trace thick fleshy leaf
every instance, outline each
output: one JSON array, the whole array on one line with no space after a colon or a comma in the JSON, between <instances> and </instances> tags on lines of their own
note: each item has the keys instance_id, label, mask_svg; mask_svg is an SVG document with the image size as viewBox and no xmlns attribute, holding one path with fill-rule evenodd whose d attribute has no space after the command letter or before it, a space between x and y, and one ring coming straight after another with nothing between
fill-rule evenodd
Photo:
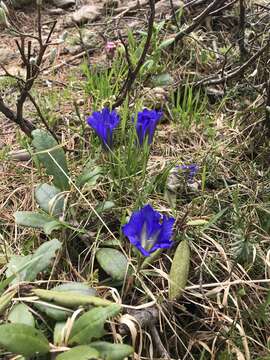
<instances>
[{"instance_id":1,"label":"thick fleshy leaf","mask_svg":"<svg viewBox=\"0 0 270 360\"><path fill-rule=\"evenodd\" d=\"M114 280L118 280L119 281L124 279L126 275L128 267L128 262L125 256L118 250L110 248L102 248L97 251L96 256L98 262L104 271L111 276Z\"/></svg>"},{"instance_id":2,"label":"thick fleshy leaf","mask_svg":"<svg viewBox=\"0 0 270 360\"><path fill-rule=\"evenodd\" d=\"M154 85L154 86L158 87L158 86L162 87L163 86L168 86L173 84L174 80L172 76L168 73L164 73L153 77L152 81Z\"/></svg>"},{"instance_id":3,"label":"thick fleshy leaf","mask_svg":"<svg viewBox=\"0 0 270 360\"><path fill-rule=\"evenodd\" d=\"M68 294L71 292L72 294L85 295L97 297L97 291L93 288L89 287L86 283L74 282L70 282L66 283L60 284L51 289L59 292L63 292ZM36 303L35 306L37 309L44 313L49 317L57 321L65 321L68 317L72 315L72 310L68 309L65 310L60 308L55 307L55 304L48 302L43 302L42 304Z\"/></svg>"},{"instance_id":4,"label":"thick fleshy leaf","mask_svg":"<svg viewBox=\"0 0 270 360\"><path fill-rule=\"evenodd\" d=\"M172 300L176 299L180 297L186 285L188 277L190 264L190 249L187 240L181 241L176 250L173 260L169 276L169 299Z\"/></svg>"},{"instance_id":5,"label":"thick fleshy leaf","mask_svg":"<svg viewBox=\"0 0 270 360\"><path fill-rule=\"evenodd\" d=\"M67 342L71 345L78 344L88 344L93 339L98 339L104 335L104 325L106 320L117 315L121 309L121 305L114 304L106 307L100 307L94 308L89 311L81 316L74 324L70 335L69 342Z\"/></svg>"},{"instance_id":6,"label":"thick fleshy leaf","mask_svg":"<svg viewBox=\"0 0 270 360\"><path fill-rule=\"evenodd\" d=\"M12 323L18 323L28 325L34 327L35 327L35 320L32 314L26 305L22 303L18 303L20 304L16 304L11 310L8 315L8 321Z\"/></svg>"},{"instance_id":7,"label":"thick fleshy leaf","mask_svg":"<svg viewBox=\"0 0 270 360\"><path fill-rule=\"evenodd\" d=\"M16 224L23 226L37 228L43 229L44 225L45 225L53 220L54 218L46 214L42 214L37 212L27 211L18 211L14 213L14 215Z\"/></svg>"},{"instance_id":8,"label":"thick fleshy leaf","mask_svg":"<svg viewBox=\"0 0 270 360\"><path fill-rule=\"evenodd\" d=\"M83 360L100 359L98 351L90 346L85 345L81 345L73 348L61 354L56 357L56 360Z\"/></svg>"},{"instance_id":9,"label":"thick fleshy leaf","mask_svg":"<svg viewBox=\"0 0 270 360\"><path fill-rule=\"evenodd\" d=\"M32 292L42 300L56 304L65 307L75 309L79 306L86 306L90 305L97 306L107 306L113 304L109 301L95 296L83 295L79 294L74 291L65 292L53 290L36 289Z\"/></svg>"},{"instance_id":10,"label":"thick fleshy leaf","mask_svg":"<svg viewBox=\"0 0 270 360\"><path fill-rule=\"evenodd\" d=\"M90 344L90 346L96 349L100 354L101 358L108 360L122 360L128 356L132 354L133 354L134 350L131 346L124 344L115 344L103 341L98 341Z\"/></svg>"},{"instance_id":11,"label":"thick fleshy leaf","mask_svg":"<svg viewBox=\"0 0 270 360\"><path fill-rule=\"evenodd\" d=\"M36 155L38 159L45 167L48 175L52 175L53 179L54 185L61 190L69 190L69 183L68 178L69 174L66 159L65 154L63 150L52 136L46 131L41 129L37 129L32 132L33 139L32 143L37 153Z\"/></svg>"},{"instance_id":12,"label":"thick fleshy leaf","mask_svg":"<svg viewBox=\"0 0 270 360\"><path fill-rule=\"evenodd\" d=\"M36 279L37 274L47 269L55 255L56 251L60 249L61 243L57 239L53 239L44 243L37 249L33 255L22 256L16 255L12 256L7 268L6 275L7 277L16 274L16 278L14 279L12 283L17 283L21 281L32 281ZM25 266L24 270L20 272L20 269Z\"/></svg>"},{"instance_id":13,"label":"thick fleshy leaf","mask_svg":"<svg viewBox=\"0 0 270 360\"><path fill-rule=\"evenodd\" d=\"M37 186L35 190L35 198L37 202L42 209L49 214L54 216L58 216L62 214L64 205L64 201L63 197L58 194L61 194L61 191L57 188L55 186L45 183Z\"/></svg>"},{"instance_id":14,"label":"thick fleshy leaf","mask_svg":"<svg viewBox=\"0 0 270 360\"><path fill-rule=\"evenodd\" d=\"M45 354L49 352L49 343L45 336L38 330L29 325L21 324L5 324L0 326L0 346L9 351L15 354L19 354L28 357L34 356L36 354Z\"/></svg>"}]
</instances>

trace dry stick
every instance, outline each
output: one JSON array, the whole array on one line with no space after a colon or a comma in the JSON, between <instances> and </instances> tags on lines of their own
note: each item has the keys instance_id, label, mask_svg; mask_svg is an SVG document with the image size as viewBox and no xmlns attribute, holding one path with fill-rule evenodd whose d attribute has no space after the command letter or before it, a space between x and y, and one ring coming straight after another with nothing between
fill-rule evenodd
<instances>
[{"instance_id":1,"label":"dry stick","mask_svg":"<svg viewBox=\"0 0 270 360\"><path fill-rule=\"evenodd\" d=\"M217 7L222 6L226 0L215 0L209 4L193 21L192 24L187 27L187 28L182 30L178 33L176 35L174 40L174 44L182 40L184 36L185 36L189 34L195 30L205 19L211 12L217 9Z\"/></svg>"},{"instance_id":2,"label":"dry stick","mask_svg":"<svg viewBox=\"0 0 270 360\"><path fill-rule=\"evenodd\" d=\"M115 108L119 106L123 103L135 80L141 68L145 61L146 56L150 46L152 37L153 29L155 14L155 0L149 0L150 12L148 22L148 29L147 36L143 51L137 65L134 70L129 68L128 74L123 86L117 98L117 99L111 108Z\"/></svg>"},{"instance_id":3,"label":"dry stick","mask_svg":"<svg viewBox=\"0 0 270 360\"><path fill-rule=\"evenodd\" d=\"M239 25L238 42L240 53L241 59L244 60L247 54L247 51L245 47L245 37L246 17L246 11L245 0L239 0Z\"/></svg>"},{"instance_id":4,"label":"dry stick","mask_svg":"<svg viewBox=\"0 0 270 360\"><path fill-rule=\"evenodd\" d=\"M268 48L270 44L270 38L269 38L266 44L251 57L241 66L232 71L226 75L220 78L215 78L215 76L212 76L202 79L195 83L195 87L203 84L206 85L213 85L222 84L227 81L231 79L236 77L245 71L249 66L253 64L253 62L263 54Z\"/></svg>"}]
</instances>

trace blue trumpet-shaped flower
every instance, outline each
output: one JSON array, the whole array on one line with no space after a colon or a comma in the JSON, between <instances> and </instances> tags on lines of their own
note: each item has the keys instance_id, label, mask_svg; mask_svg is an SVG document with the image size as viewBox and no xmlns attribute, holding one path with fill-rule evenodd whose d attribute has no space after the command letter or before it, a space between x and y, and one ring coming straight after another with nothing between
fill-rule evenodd
<instances>
[{"instance_id":1,"label":"blue trumpet-shaped flower","mask_svg":"<svg viewBox=\"0 0 270 360\"><path fill-rule=\"evenodd\" d=\"M163 215L153 209L150 205L146 205L141 209L133 213L128 223L122 227L122 231L129 240L144 256L148 256L155 251L160 248L170 248L173 243L172 239L173 227L175 220L174 218Z\"/></svg>"},{"instance_id":2,"label":"blue trumpet-shaped flower","mask_svg":"<svg viewBox=\"0 0 270 360\"><path fill-rule=\"evenodd\" d=\"M114 111L110 111L109 108L105 107L102 111L98 112L93 112L92 115L87 118L87 122L94 130L101 140L103 144L107 149L107 147L111 148L113 143L113 132L119 123L120 119L119 115Z\"/></svg>"},{"instance_id":3,"label":"blue trumpet-shaped flower","mask_svg":"<svg viewBox=\"0 0 270 360\"><path fill-rule=\"evenodd\" d=\"M143 145L144 141L145 138L148 137L148 142L149 146L152 143L154 134L157 124L158 123L162 116L162 111L144 109L142 112L138 112L136 127L136 130L140 146L141 145Z\"/></svg>"}]
</instances>

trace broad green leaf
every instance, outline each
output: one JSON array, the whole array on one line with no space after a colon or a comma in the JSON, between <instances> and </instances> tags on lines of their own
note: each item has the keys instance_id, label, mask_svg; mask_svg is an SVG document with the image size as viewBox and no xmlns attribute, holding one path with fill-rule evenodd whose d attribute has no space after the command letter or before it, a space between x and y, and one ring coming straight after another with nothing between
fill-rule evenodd
<instances>
[{"instance_id":1,"label":"broad green leaf","mask_svg":"<svg viewBox=\"0 0 270 360\"><path fill-rule=\"evenodd\" d=\"M99 213L101 213L111 209L114 207L115 207L115 203L111 201L106 201L102 203L97 206L95 210Z\"/></svg>"},{"instance_id":2,"label":"broad green leaf","mask_svg":"<svg viewBox=\"0 0 270 360\"><path fill-rule=\"evenodd\" d=\"M169 73L164 73L153 77L152 81L154 86L159 87L167 86L172 85L174 81L172 77Z\"/></svg>"},{"instance_id":3,"label":"broad green leaf","mask_svg":"<svg viewBox=\"0 0 270 360\"><path fill-rule=\"evenodd\" d=\"M49 352L49 343L45 336L38 330L29 325L21 324L5 324L0 326L0 346L9 351L15 354L19 354L28 357L34 356L36 354L45 354Z\"/></svg>"},{"instance_id":4,"label":"broad green leaf","mask_svg":"<svg viewBox=\"0 0 270 360\"><path fill-rule=\"evenodd\" d=\"M79 344L87 344L93 339L98 339L104 335L104 325L107 319L115 316L121 311L121 305L114 304L106 307L100 307L94 308L90 310L86 313L81 316L74 324L70 336L69 343L70 345Z\"/></svg>"},{"instance_id":5,"label":"broad green leaf","mask_svg":"<svg viewBox=\"0 0 270 360\"><path fill-rule=\"evenodd\" d=\"M40 311L45 314L51 319L61 322L62 321L64 321L73 314L73 311L69 309L63 308L52 303L43 301L42 303L34 303L33 305Z\"/></svg>"},{"instance_id":6,"label":"broad green leaf","mask_svg":"<svg viewBox=\"0 0 270 360\"><path fill-rule=\"evenodd\" d=\"M107 306L112 304L110 301L94 296L83 295L79 294L74 291L65 292L61 291L51 290L36 289L32 292L42 300L46 301L63 306L69 308L76 308L79 306L85 306L89 305L98 306Z\"/></svg>"},{"instance_id":7,"label":"broad green leaf","mask_svg":"<svg viewBox=\"0 0 270 360\"><path fill-rule=\"evenodd\" d=\"M83 295L97 296L98 295L96 290L94 288L88 287L90 286L85 283L79 282L69 282L59 285L55 286L52 290L60 291L65 292L74 292Z\"/></svg>"},{"instance_id":8,"label":"broad green leaf","mask_svg":"<svg viewBox=\"0 0 270 360\"><path fill-rule=\"evenodd\" d=\"M61 354L56 357L56 360L83 360L100 359L99 354L97 350L91 347L86 345L81 345L83 346L78 346Z\"/></svg>"},{"instance_id":9,"label":"broad green leaf","mask_svg":"<svg viewBox=\"0 0 270 360\"><path fill-rule=\"evenodd\" d=\"M64 224L56 220L53 220L47 223L43 226L43 231L44 229L45 234L50 235L54 230L58 230L62 228Z\"/></svg>"},{"instance_id":10,"label":"broad green leaf","mask_svg":"<svg viewBox=\"0 0 270 360\"><path fill-rule=\"evenodd\" d=\"M13 283L17 283L21 281L31 281L35 280L38 273L47 269L55 255L56 251L60 249L61 243L57 239L53 239L44 243L37 249L33 255L22 256L16 255L12 256L10 261L6 272L6 276L16 274L16 277L13 281ZM24 271L19 271L23 266L25 266Z\"/></svg>"},{"instance_id":11,"label":"broad green leaf","mask_svg":"<svg viewBox=\"0 0 270 360\"><path fill-rule=\"evenodd\" d=\"M115 344L103 341L98 341L90 344L90 346L96 349L100 354L101 358L108 360L122 360L133 353L134 351L132 347L128 345L124 344Z\"/></svg>"},{"instance_id":12,"label":"broad green leaf","mask_svg":"<svg viewBox=\"0 0 270 360\"><path fill-rule=\"evenodd\" d=\"M176 299L180 297L186 285L188 277L190 264L190 250L189 245L187 240L182 240L178 246L175 252L169 276L169 299L172 300Z\"/></svg>"},{"instance_id":13,"label":"broad green leaf","mask_svg":"<svg viewBox=\"0 0 270 360\"><path fill-rule=\"evenodd\" d=\"M17 292L17 290L12 290L5 294L0 297L0 315L2 315L6 309L7 309L10 304L12 299L15 295Z\"/></svg>"},{"instance_id":14,"label":"broad green leaf","mask_svg":"<svg viewBox=\"0 0 270 360\"><path fill-rule=\"evenodd\" d=\"M63 337L65 334L65 332L66 322L58 322L55 324L53 337L54 341L54 345L57 346L62 346L63 344Z\"/></svg>"},{"instance_id":15,"label":"broad green leaf","mask_svg":"<svg viewBox=\"0 0 270 360\"><path fill-rule=\"evenodd\" d=\"M68 317L72 315L73 311L69 309L63 310L65 309L57 308L55 304L48 302L43 302L42 304L39 303L35 303L34 306L39 310L47 315L48 317L53 319L57 321L63 321L67 319ZM69 282L59 285L55 286L52 290L55 290L59 292L63 292L70 293L68 292L76 293L80 295L97 296L97 292L94 288L90 288L87 284L83 283L75 282Z\"/></svg>"},{"instance_id":16,"label":"broad green leaf","mask_svg":"<svg viewBox=\"0 0 270 360\"><path fill-rule=\"evenodd\" d=\"M85 169L81 175L77 178L77 182L76 183L78 187L82 187L85 184L92 186L96 185L97 181L100 177L102 174L102 168L99 166L95 167L97 168L91 169Z\"/></svg>"},{"instance_id":17,"label":"broad green leaf","mask_svg":"<svg viewBox=\"0 0 270 360\"><path fill-rule=\"evenodd\" d=\"M8 321L12 323L18 323L28 325L34 327L35 327L35 321L33 316L26 305L22 303L18 303L20 304L16 304L11 310L8 315Z\"/></svg>"},{"instance_id":18,"label":"broad green leaf","mask_svg":"<svg viewBox=\"0 0 270 360\"><path fill-rule=\"evenodd\" d=\"M32 143L37 153L36 155L38 159L45 167L48 175L52 175L53 179L54 185L61 190L69 190L69 182L67 177L69 174L65 154L63 150L52 136L46 131L41 129L37 129L32 132L33 139Z\"/></svg>"},{"instance_id":19,"label":"broad green leaf","mask_svg":"<svg viewBox=\"0 0 270 360\"><path fill-rule=\"evenodd\" d=\"M23 226L37 228L41 228L41 229L48 223L55 219L54 218L46 214L42 214L37 212L25 211L18 211L14 213L16 225L17 224Z\"/></svg>"},{"instance_id":20,"label":"broad green leaf","mask_svg":"<svg viewBox=\"0 0 270 360\"><path fill-rule=\"evenodd\" d=\"M128 262L125 256L119 251L115 249L109 248L102 248L98 250L96 254L96 258L98 262L104 271L108 274L115 280L123 280L125 277L127 273L128 266Z\"/></svg>"},{"instance_id":21,"label":"broad green leaf","mask_svg":"<svg viewBox=\"0 0 270 360\"><path fill-rule=\"evenodd\" d=\"M57 188L55 186L45 183L37 186L35 190L35 198L37 202L42 209L49 214L54 216L61 215L63 211L64 204L64 200L62 196L61 195L61 191Z\"/></svg>"}]
</instances>

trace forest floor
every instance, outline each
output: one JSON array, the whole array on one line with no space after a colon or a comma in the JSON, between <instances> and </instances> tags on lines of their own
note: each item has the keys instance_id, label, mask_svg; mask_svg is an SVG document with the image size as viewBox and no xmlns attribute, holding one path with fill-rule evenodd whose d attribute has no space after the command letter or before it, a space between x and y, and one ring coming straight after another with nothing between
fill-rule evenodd
<instances>
[{"instance_id":1,"label":"forest floor","mask_svg":"<svg viewBox=\"0 0 270 360\"><path fill-rule=\"evenodd\" d=\"M2 315L2 323L6 322L8 313L21 296L29 299L29 291L38 286L49 289L54 285L69 282L83 282L96 289L100 296L122 303L127 306L113 324L106 325L110 332L106 339L133 345L135 359L270 360L270 324L269 320L270 292L270 172L269 168L270 90L269 36L270 8L267 0L245 1L245 23L241 25L239 12L241 1L224 1L221 10L215 10L179 41L173 42L176 34L188 24L195 22L211 1L157 1L153 34L144 63L122 104L116 107L122 122L116 132L112 158L100 145L100 141L86 122L87 117L106 106L111 107L121 95L121 87L131 67L135 68L146 43L149 10L148 1L96 1L80 3L60 1L42 4L43 35L48 35L52 22L57 22L38 77L31 92L48 126L65 150L71 188L62 192L64 211L56 228L28 227L15 222L14 213L20 211L43 211L37 206L36 191L38 184L48 182L49 178L34 156L31 141L16 125L0 113L0 272L2 282L12 272L10 262L16 263L16 257L32 254L41 244L56 238L61 242L62 248L46 270L38 274L34 280L21 279L19 296L15 297ZM141 267L141 259L120 230L132 213L149 203L161 213L175 217L173 248L161 252L146 267ZM14 34L0 28L0 94L13 110L19 93L17 77L25 77L26 71L15 43ZM132 150L132 116L145 108L161 110L163 115L157 126L151 147L141 149L141 153ZM183 241L187 241L190 249L190 267L185 289L177 301L169 298L170 271L176 248ZM24 34L37 33L37 8L29 4L20 9L10 9L11 16ZM118 281L121 258L110 259L109 269L95 255L103 248L117 249L131 265L134 274ZM44 332L52 343L52 322L26 302L36 319L37 327ZM24 116L38 128L45 128L32 102L28 98L24 107ZM184 171L176 171L176 166L198 165L198 171L190 183ZM14 354L2 350L0 359L15 359ZM36 57L38 47L33 40L31 56ZM83 6L93 7L81 13L73 15ZM108 49L108 42L113 42L114 50ZM84 172L88 178L75 179ZM140 319L148 317L146 324Z\"/></svg>"}]
</instances>

